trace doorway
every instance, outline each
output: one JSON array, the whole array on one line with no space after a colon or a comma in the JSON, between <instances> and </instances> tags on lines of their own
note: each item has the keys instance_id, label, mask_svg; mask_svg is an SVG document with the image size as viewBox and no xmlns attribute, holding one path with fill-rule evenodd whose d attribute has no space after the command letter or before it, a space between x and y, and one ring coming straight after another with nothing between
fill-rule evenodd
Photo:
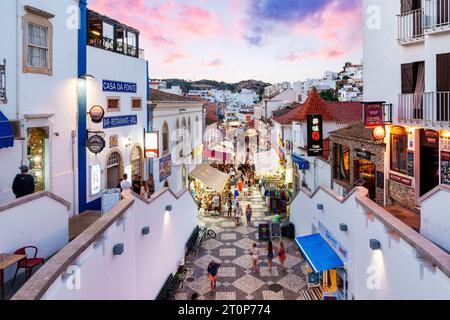
<instances>
[{"instance_id":1,"label":"doorway","mask_svg":"<svg viewBox=\"0 0 450 320\"><path fill-rule=\"evenodd\" d=\"M42 127L40 128L29 128L27 131L27 156L29 165L30 173L35 179L35 192L43 191L48 189L49 183L49 148L48 127Z\"/></svg>"},{"instance_id":2,"label":"doorway","mask_svg":"<svg viewBox=\"0 0 450 320\"><path fill-rule=\"evenodd\" d=\"M369 161L365 160L358 160L356 164L357 179L354 185L359 185L365 187L369 192L369 196L372 200L376 201L376 168L375 164Z\"/></svg>"},{"instance_id":3,"label":"doorway","mask_svg":"<svg viewBox=\"0 0 450 320\"><path fill-rule=\"evenodd\" d=\"M420 132L420 196L422 196L430 191L436 187L439 183L439 132L432 130L426 130L422 129Z\"/></svg>"},{"instance_id":4,"label":"doorway","mask_svg":"<svg viewBox=\"0 0 450 320\"><path fill-rule=\"evenodd\" d=\"M119 183L119 179L121 176L121 170L122 164L121 155L117 152L113 152L109 157L107 161L107 189L112 189L117 187Z\"/></svg>"}]
</instances>

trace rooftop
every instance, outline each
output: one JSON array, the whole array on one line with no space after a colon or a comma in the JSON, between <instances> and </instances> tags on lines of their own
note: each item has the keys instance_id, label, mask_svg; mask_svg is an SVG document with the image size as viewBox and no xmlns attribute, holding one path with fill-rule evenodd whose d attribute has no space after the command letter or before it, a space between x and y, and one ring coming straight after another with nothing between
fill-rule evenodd
<instances>
[{"instance_id":1,"label":"rooftop","mask_svg":"<svg viewBox=\"0 0 450 320\"><path fill-rule=\"evenodd\" d=\"M366 128L364 122L360 121L361 122L354 123L348 126L334 131L330 133L330 136L337 136L354 140L364 141L369 143L380 144L380 143L376 141L373 137L373 129Z\"/></svg>"},{"instance_id":2,"label":"rooftop","mask_svg":"<svg viewBox=\"0 0 450 320\"><path fill-rule=\"evenodd\" d=\"M149 101L154 102L199 102L204 101L198 98L182 96L169 93L154 89L150 88L150 96Z\"/></svg>"}]
</instances>

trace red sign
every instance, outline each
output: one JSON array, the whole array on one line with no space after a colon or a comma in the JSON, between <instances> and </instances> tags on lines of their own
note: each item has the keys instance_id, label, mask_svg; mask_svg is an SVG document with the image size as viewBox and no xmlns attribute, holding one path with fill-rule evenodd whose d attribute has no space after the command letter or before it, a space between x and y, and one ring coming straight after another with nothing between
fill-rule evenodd
<instances>
[{"instance_id":1,"label":"red sign","mask_svg":"<svg viewBox=\"0 0 450 320\"><path fill-rule=\"evenodd\" d=\"M307 123L308 145L308 156L314 157L323 156L323 120L322 115L318 114L319 115L307 115Z\"/></svg>"},{"instance_id":2,"label":"red sign","mask_svg":"<svg viewBox=\"0 0 450 320\"><path fill-rule=\"evenodd\" d=\"M145 152L145 157L148 158L159 158L159 137L158 132L145 132L144 138Z\"/></svg>"},{"instance_id":3,"label":"red sign","mask_svg":"<svg viewBox=\"0 0 450 320\"><path fill-rule=\"evenodd\" d=\"M401 184L410 187L412 187L412 179L398 175L391 173L389 176L389 178L390 180Z\"/></svg>"},{"instance_id":4,"label":"red sign","mask_svg":"<svg viewBox=\"0 0 450 320\"><path fill-rule=\"evenodd\" d=\"M431 145L438 145L439 143L439 134L437 131L429 130L425 130L425 132L426 142Z\"/></svg>"},{"instance_id":5,"label":"red sign","mask_svg":"<svg viewBox=\"0 0 450 320\"><path fill-rule=\"evenodd\" d=\"M383 125L383 105L379 103L375 104L365 104L364 107L364 112L365 124L366 128L375 128Z\"/></svg>"}]
</instances>

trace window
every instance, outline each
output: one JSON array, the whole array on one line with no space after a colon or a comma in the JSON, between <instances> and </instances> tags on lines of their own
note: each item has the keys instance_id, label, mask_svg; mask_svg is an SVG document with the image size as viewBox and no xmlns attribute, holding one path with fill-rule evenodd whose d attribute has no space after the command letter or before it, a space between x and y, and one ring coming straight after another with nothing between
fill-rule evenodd
<instances>
[{"instance_id":1,"label":"window","mask_svg":"<svg viewBox=\"0 0 450 320\"><path fill-rule=\"evenodd\" d=\"M408 138L407 133L405 128L399 127L393 127L391 133L391 170L404 174L407 174L407 148Z\"/></svg>"},{"instance_id":2,"label":"window","mask_svg":"<svg viewBox=\"0 0 450 320\"><path fill-rule=\"evenodd\" d=\"M167 122L164 122L162 129L162 144L163 148L162 152L164 156L165 155L169 153L169 130Z\"/></svg>"},{"instance_id":3,"label":"window","mask_svg":"<svg viewBox=\"0 0 450 320\"><path fill-rule=\"evenodd\" d=\"M27 11L23 18L24 43L23 54L23 73L37 73L51 75L52 73L52 45L53 29L49 19L54 17L53 15L29 6L25 6L25 10Z\"/></svg>"},{"instance_id":4,"label":"window","mask_svg":"<svg viewBox=\"0 0 450 320\"><path fill-rule=\"evenodd\" d=\"M143 175L143 170L142 161L143 159L142 154L142 150L139 146L135 146L132 151L131 156L132 174L135 175L135 174L142 177Z\"/></svg>"},{"instance_id":5,"label":"window","mask_svg":"<svg viewBox=\"0 0 450 320\"><path fill-rule=\"evenodd\" d=\"M0 64L0 103L7 103L6 90L6 61L7 60L3 59L3 64Z\"/></svg>"},{"instance_id":6,"label":"window","mask_svg":"<svg viewBox=\"0 0 450 320\"><path fill-rule=\"evenodd\" d=\"M141 109L142 107L142 102L141 98L132 98L132 109Z\"/></svg>"},{"instance_id":7,"label":"window","mask_svg":"<svg viewBox=\"0 0 450 320\"><path fill-rule=\"evenodd\" d=\"M107 100L107 107L108 111L119 111L120 109L120 98L116 97L108 97Z\"/></svg>"},{"instance_id":8,"label":"window","mask_svg":"<svg viewBox=\"0 0 450 320\"><path fill-rule=\"evenodd\" d=\"M334 178L338 180L349 182L350 180L350 150L348 146L344 146L339 144L334 144Z\"/></svg>"}]
</instances>

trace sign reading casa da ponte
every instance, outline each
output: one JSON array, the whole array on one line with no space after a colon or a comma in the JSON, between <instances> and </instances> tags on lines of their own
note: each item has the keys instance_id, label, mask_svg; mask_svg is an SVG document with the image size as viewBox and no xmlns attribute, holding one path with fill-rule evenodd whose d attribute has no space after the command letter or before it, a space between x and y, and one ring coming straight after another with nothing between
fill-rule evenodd
<instances>
[{"instance_id":1,"label":"sign reading casa da ponte","mask_svg":"<svg viewBox=\"0 0 450 320\"><path fill-rule=\"evenodd\" d=\"M103 84L102 87L104 92L111 92L132 93L136 93L137 91L137 84L135 83L124 82L107 80L103 80Z\"/></svg>"}]
</instances>

